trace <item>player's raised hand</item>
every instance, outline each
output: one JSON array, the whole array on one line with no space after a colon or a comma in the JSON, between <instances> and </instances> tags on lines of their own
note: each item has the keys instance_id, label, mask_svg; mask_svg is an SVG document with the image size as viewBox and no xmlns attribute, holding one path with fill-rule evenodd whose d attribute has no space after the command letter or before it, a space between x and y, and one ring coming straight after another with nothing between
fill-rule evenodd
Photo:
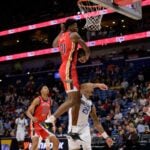
<instances>
[{"instance_id":1,"label":"player's raised hand","mask_svg":"<svg viewBox=\"0 0 150 150\"><path fill-rule=\"evenodd\" d=\"M64 32L65 30L65 24L62 23L60 26L61 32Z\"/></svg>"},{"instance_id":2,"label":"player's raised hand","mask_svg":"<svg viewBox=\"0 0 150 150\"><path fill-rule=\"evenodd\" d=\"M108 90L108 86L105 84L102 83L98 85L98 88L102 90Z\"/></svg>"},{"instance_id":3,"label":"player's raised hand","mask_svg":"<svg viewBox=\"0 0 150 150\"><path fill-rule=\"evenodd\" d=\"M106 142L109 148L113 146L114 142L110 137L106 139Z\"/></svg>"}]
</instances>

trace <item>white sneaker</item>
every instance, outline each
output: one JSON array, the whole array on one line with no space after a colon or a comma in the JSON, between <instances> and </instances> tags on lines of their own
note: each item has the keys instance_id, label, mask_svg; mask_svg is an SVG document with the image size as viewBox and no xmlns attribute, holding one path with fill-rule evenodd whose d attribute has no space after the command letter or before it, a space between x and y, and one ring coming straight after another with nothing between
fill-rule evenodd
<instances>
[{"instance_id":1,"label":"white sneaker","mask_svg":"<svg viewBox=\"0 0 150 150\"><path fill-rule=\"evenodd\" d=\"M52 115L46 119L45 122L48 123L54 123L56 119L55 116Z\"/></svg>"}]
</instances>

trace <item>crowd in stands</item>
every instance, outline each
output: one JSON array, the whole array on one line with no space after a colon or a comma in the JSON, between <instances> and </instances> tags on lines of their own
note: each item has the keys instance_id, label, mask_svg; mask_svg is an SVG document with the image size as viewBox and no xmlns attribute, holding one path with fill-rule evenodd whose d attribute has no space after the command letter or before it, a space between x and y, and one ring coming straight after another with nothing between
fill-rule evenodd
<instances>
[{"instance_id":1,"label":"crowd in stands","mask_svg":"<svg viewBox=\"0 0 150 150\"><path fill-rule=\"evenodd\" d=\"M1 42L3 48L2 49L0 52L1 55L7 55L12 54L15 50L15 53L38 50L39 49L43 49L52 47L52 42L53 40L59 32L60 30L60 25L55 26L57 27L51 27L43 29L38 29L24 36L18 36L17 39L14 36L14 40L15 39L20 41L18 42L19 43L15 42L14 43L10 45L8 42L4 41ZM85 23L85 20L78 21L79 28L79 32L85 41L89 41L107 38L129 34L133 34L134 33L148 31L150 27L150 24L149 19L145 18L137 22L131 22L127 20L123 20L126 21L122 23L121 20L116 20L115 16L114 19L116 23L113 25L109 23L108 24L107 26L102 24L102 29L99 31L93 31L83 30L82 29ZM12 51L8 50L10 49L14 50Z\"/></svg>"},{"instance_id":2,"label":"crowd in stands","mask_svg":"<svg viewBox=\"0 0 150 150\"><path fill-rule=\"evenodd\" d=\"M93 40L105 38L117 36L123 36L121 35L131 34L139 32L143 32L149 30L150 26L149 20L145 18L144 18L138 22L134 22L133 24L128 23L127 21L123 23L122 24L121 20L117 20L115 24L116 25L108 26L110 25L105 26L104 27L102 23L102 29L99 31L87 32L86 37L89 40Z\"/></svg>"},{"instance_id":3,"label":"crowd in stands","mask_svg":"<svg viewBox=\"0 0 150 150\"><path fill-rule=\"evenodd\" d=\"M104 128L110 136L117 140L118 147L122 148L126 145L131 145L136 144L140 135L146 133L150 133L150 117L147 109L150 109L150 81L145 76L144 72L143 72L146 65L143 64L147 61L143 60L132 62L127 62L124 60L117 60L113 61L107 60L100 60L99 57L91 60L90 64L87 63L85 66L80 66L78 69L79 78L81 83L92 81L90 82L106 83L109 87L109 91L101 91L97 89L95 90L94 95L92 99L97 109L97 114ZM3 85L0 86L0 136L8 137L10 136L15 137L15 120L21 112L25 112L29 104L30 104L34 97L38 95L37 91L38 87L41 83L46 83L49 87L51 92L51 96L53 101L52 111L55 111L58 107L64 101L66 96L64 91L63 86L60 80L48 75L48 73L43 73L45 74L28 75L12 77L8 78ZM68 118L66 112L62 117L59 118L56 124L57 128L56 133L59 136L64 136L67 132L67 124ZM93 127L91 119L89 120L91 128L92 137L101 137ZM28 137L28 130L27 135Z\"/></svg>"}]
</instances>

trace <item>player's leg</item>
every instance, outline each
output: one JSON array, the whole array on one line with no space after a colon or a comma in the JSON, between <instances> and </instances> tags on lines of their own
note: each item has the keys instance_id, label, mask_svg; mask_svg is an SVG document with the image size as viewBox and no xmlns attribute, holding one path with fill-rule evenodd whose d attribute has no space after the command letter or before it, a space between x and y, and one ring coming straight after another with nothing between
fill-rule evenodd
<instances>
[{"instance_id":1,"label":"player's leg","mask_svg":"<svg viewBox=\"0 0 150 150\"><path fill-rule=\"evenodd\" d=\"M92 150L91 145L90 146L87 142L86 146L85 143L82 149L85 150Z\"/></svg>"},{"instance_id":2,"label":"player's leg","mask_svg":"<svg viewBox=\"0 0 150 150\"><path fill-rule=\"evenodd\" d=\"M87 126L81 130L80 136L82 140L82 149L85 150L92 150L91 143L91 137L90 130L89 126Z\"/></svg>"},{"instance_id":3,"label":"player's leg","mask_svg":"<svg viewBox=\"0 0 150 150\"><path fill-rule=\"evenodd\" d=\"M78 91L73 91L75 92L70 92L68 93L68 97L66 101L59 107L53 115L56 117L54 118L57 118L67 111L72 107L72 125L76 125L77 123L78 116L80 105L80 92Z\"/></svg>"},{"instance_id":4,"label":"player's leg","mask_svg":"<svg viewBox=\"0 0 150 150\"><path fill-rule=\"evenodd\" d=\"M16 134L16 138L18 143L18 147L20 150L20 134L17 130Z\"/></svg>"},{"instance_id":5,"label":"player's leg","mask_svg":"<svg viewBox=\"0 0 150 150\"><path fill-rule=\"evenodd\" d=\"M19 150L23 150L24 149L23 145L24 146L23 144L25 136L25 133L22 131L17 131L16 136L16 137L18 144Z\"/></svg>"},{"instance_id":6,"label":"player's leg","mask_svg":"<svg viewBox=\"0 0 150 150\"><path fill-rule=\"evenodd\" d=\"M68 141L68 149L71 150L80 150L80 148L81 142L78 140L76 140L76 141L71 138L69 138Z\"/></svg>"},{"instance_id":7,"label":"player's leg","mask_svg":"<svg viewBox=\"0 0 150 150\"><path fill-rule=\"evenodd\" d=\"M23 150L24 148L23 141L18 141L18 146L19 150Z\"/></svg>"},{"instance_id":8,"label":"player's leg","mask_svg":"<svg viewBox=\"0 0 150 150\"><path fill-rule=\"evenodd\" d=\"M54 116L53 118L54 120L59 117L65 112L69 110L69 108L73 107L72 114L73 115L72 118L73 118L72 121L72 125L75 126L77 124L78 116L80 105L80 96L78 78L76 69L73 69L66 74L67 73L63 71L66 69L59 71L61 79L64 85L64 87L68 97L66 101L59 107L53 115ZM70 74L72 75L69 75Z\"/></svg>"},{"instance_id":9,"label":"player's leg","mask_svg":"<svg viewBox=\"0 0 150 150\"><path fill-rule=\"evenodd\" d=\"M20 149L24 150L22 149L24 149L24 141L25 137L25 133L24 130L21 134L20 141L21 139L20 144Z\"/></svg>"},{"instance_id":10,"label":"player's leg","mask_svg":"<svg viewBox=\"0 0 150 150\"><path fill-rule=\"evenodd\" d=\"M31 120L30 125L30 134L32 142L31 150L38 150L39 142L40 135L39 124L37 123L33 123Z\"/></svg>"},{"instance_id":11,"label":"player's leg","mask_svg":"<svg viewBox=\"0 0 150 150\"><path fill-rule=\"evenodd\" d=\"M20 141L18 141L18 146L19 150L23 150L22 146L22 142Z\"/></svg>"},{"instance_id":12,"label":"player's leg","mask_svg":"<svg viewBox=\"0 0 150 150\"><path fill-rule=\"evenodd\" d=\"M59 146L59 141L57 137L54 135L52 134L48 136L49 141L53 143L53 150L58 150Z\"/></svg>"},{"instance_id":13,"label":"player's leg","mask_svg":"<svg viewBox=\"0 0 150 150\"><path fill-rule=\"evenodd\" d=\"M46 150L50 150L50 142L48 138L45 139L46 146Z\"/></svg>"},{"instance_id":14,"label":"player's leg","mask_svg":"<svg viewBox=\"0 0 150 150\"><path fill-rule=\"evenodd\" d=\"M58 150L59 146L59 141L57 137L47 129L45 128L41 125L39 125L40 131L40 135L43 139L47 139L51 142L53 143L53 150Z\"/></svg>"},{"instance_id":15,"label":"player's leg","mask_svg":"<svg viewBox=\"0 0 150 150\"><path fill-rule=\"evenodd\" d=\"M39 138L38 136L33 136L32 139L32 145L31 149L34 150L38 150Z\"/></svg>"}]
</instances>

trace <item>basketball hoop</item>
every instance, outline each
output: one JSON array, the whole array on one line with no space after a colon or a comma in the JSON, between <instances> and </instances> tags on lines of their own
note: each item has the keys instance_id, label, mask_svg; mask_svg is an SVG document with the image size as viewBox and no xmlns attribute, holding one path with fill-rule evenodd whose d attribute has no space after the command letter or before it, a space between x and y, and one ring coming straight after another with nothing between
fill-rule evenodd
<instances>
[{"instance_id":1,"label":"basketball hoop","mask_svg":"<svg viewBox=\"0 0 150 150\"><path fill-rule=\"evenodd\" d=\"M103 15L101 15L99 11L102 10L103 10L103 8L100 4L96 4L93 2L89 0L78 0L78 4L77 2L79 8L82 14L86 16L86 25L85 23L84 28L90 31L97 31L101 30L101 23ZM91 15L92 12L95 15Z\"/></svg>"}]
</instances>

